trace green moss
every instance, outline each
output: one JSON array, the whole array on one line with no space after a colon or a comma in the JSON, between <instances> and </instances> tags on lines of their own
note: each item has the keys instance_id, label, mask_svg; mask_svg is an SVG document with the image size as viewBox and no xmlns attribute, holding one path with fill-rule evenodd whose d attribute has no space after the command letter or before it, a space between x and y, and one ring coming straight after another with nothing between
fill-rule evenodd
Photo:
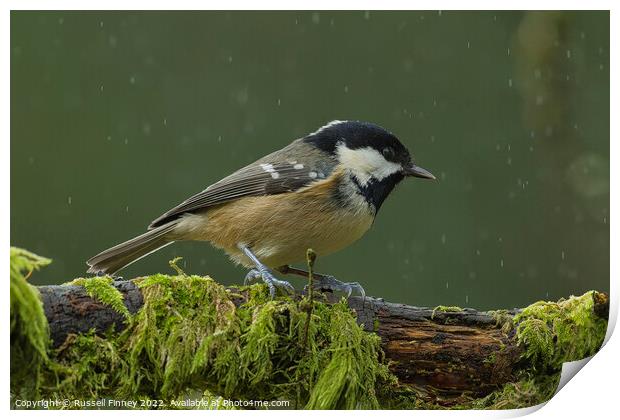
<instances>
[{"instance_id":1,"label":"green moss","mask_svg":"<svg viewBox=\"0 0 620 420\"><path fill-rule=\"evenodd\" d=\"M11 392L16 397L33 399L38 397L42 368L48 361L48 353L49 341L48 325L37 289L27 283L27 278L34 272L52 261L19 248L10 247L10 328L11 350Z\"/></svg>"},{"instance_id":2,"label":"green moss","mask_svg":"<svg viewBox=\"0 0 620 420\"><path fill-rule=\"evenodd\" d=\"M547 401L553 396L557 388L561 373L557 373L542 375L532 375L528 373L524 373L522 378L517 381L505 384L501 389L490 394L482 398L473 400L469 403L457 408L466 409L514 409L534 406Z\"/></svg>"},{"instance_id":3,"label":"green moss","mask_svg":"<svg viewBox=\"0 0 620 420\"><path fill-rule=\"evenodd\" d=\"M222 402L229 400L286 400L291 402L289 408L325 409L330 408L441 408L419 389L401 385L389 371L376 334L363 331L344 300L334 305L306 298L298 301L284 296L272 301L265 285L261 284L230 290L208 277L186 275L173 260L171 264L176 275L158 274L134 280L144 296L144 305L127 323L125 330L70 335L62 346L50 351L47 324L37 291L25 281L29 273L50 261L22 250L11 249L11 398L98 399L138 400L143 398L179 403L156 408L230 408ZM507 314L498 315L498 322L515 324L518 341L524 348L523 370L516 373L514 381L482 399L472 399L458 408L512 408L536 404L550 397L555 389L561 362L588 356L598 349L605 333L605 321L592 315L595 294L588 294L556 303L537 302L509 321ZM73 283L83 286L92 297L127 315L121 294L113 291L112 280L106 276L90 279L78 279ZM247 298L246 303L236 306L232 301ZM454 311L457 307L439 307L435 310Z\"/></svg>"},{"instance_id":4,"label":"green moss","mask_svg":"<svg viewBox=\"0 0 620 420\"><path fill-rule=\"evenodd\" d=\"M514 318L518 341L525 349L524 356L533 367L539 370L551 369L556 370L561 369L562 363L569 361L579 360L595 354L602 345L607 330L607 321L601 317L593 316L596 292L588 292L583 295L556 302L537 302L527 307Z\"/></svg>"},{"instance_id":5,"label":"green moss","mask_svg":"<svg viewBox=\"0 0 620 420\"><path fill-rule=\"evenodd\" d=\"M464 310L460 307L456 306L449 306L439 305L433 309L431 316L431 319L434 319L436 312L460 312Z\"/></svg>"},{"instance_id":6,"label":"green moss","mask_svg":"<svg viewBox=\"0 0 620 420\"><path fill-rule=\"evenodd\" d=\"M78 399L109 398L127 399L139 396L168 401L185 401L186 396L206 392L208 396L223 395L230 399L253 400L288 400L300 408L379 408L375 390L378 371L387 370L378 359L380 352L378 336L363 331L344 302L334 305L306 300L303 304L286 297L271 301L264 285L245 287L235 294L207 277L186 275L173 261L171 265L177 272L176 276L159 274L135 280L144 297L144 306L129 321L126 329L119 334L111 330L103 334L70 335L61 347L50 352L53 362L45 366L42 384L36 387L42 397ZM122 313L126 311L120 293L114 293L111 278L98 277L90 279L78 279L72 283L84 287L91 296ZM230 299L240 294L249 296L248 302L237 308ZM37 332L32 337L39 339L48 335ZM44 346L39 349L42 356L47 354ZM27 291L37 291L25 283ZM15 300L16 308L24 305ZM15 361L24 359L15 355Z\"/></svg>"},{"instance_id":7,"label":"green moss","mask_svg":"<svg viewBox=\"0 0 620 420\"><path fill-rule=\"evenodd\" d=\"M104 277L82 278L76 279L69 283L68 284L80 286L84 287L88 295L92 298L111 307L117 312L123 315L126 319L130 319L131 315L124 303L124 299L122 293L113 286L114 281L111 277L106 276Z\"/></svg>"}]
</instances>

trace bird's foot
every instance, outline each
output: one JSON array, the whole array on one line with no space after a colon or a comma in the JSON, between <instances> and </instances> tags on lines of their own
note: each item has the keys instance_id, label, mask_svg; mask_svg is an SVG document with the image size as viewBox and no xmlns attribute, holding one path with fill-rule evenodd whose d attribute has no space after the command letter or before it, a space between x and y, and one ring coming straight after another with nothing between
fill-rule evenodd
<instances>
[{"instance_id":1,"label":"bird's foot","mask_svg":"<svg viewBox=\"0 0 620 420\"><path fill-rule=\"evenodd\" d=\"M343 282L330 275L324 275L314 274L314 290L324 290L341 292L345 293L349 298L355 290L363 299L365 296L365 291L359 282Z\"/></svg>"},{"instance_id":2,"label":"bird's foot","mask_svg":"<svg viewBox=\"0 0 620 420\"><path fill-rule=\"evenodd\" d=\"M271 298L275 298L276 292L276 288L282 289L291 295L295 293L295 289L289 282L280 280L275 277L269 270L265 269L256 269L256 268L249 271L246 276L244 282L245 285L257 280L261 280L267 284Z\"/></svg>"}]
</instances>

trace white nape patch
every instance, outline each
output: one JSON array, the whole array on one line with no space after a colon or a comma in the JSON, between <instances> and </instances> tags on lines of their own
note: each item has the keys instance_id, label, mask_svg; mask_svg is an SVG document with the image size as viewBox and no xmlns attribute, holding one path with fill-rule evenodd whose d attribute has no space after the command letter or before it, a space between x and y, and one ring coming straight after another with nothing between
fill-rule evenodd
<instances>
[{"instance_id":1,"label":"white nape patch","mask_svg":"<svg viewBox=\"0 0 620 420\"><path fill-rule=\"evenodd\" d=\"M402 166L400 164L388 161L376 150L372 147L368 147L356 149L350 149L343 143L339 143L337 147L337 152L340 163L346 168L352 171L359 182L364 186L369 182L372 177L380 181L389 176L402 170Z\"/></svg>"},{"instance_id":2,"label":"white nape patch","mask_svg":"<svg viewBox=\"0 0 620 420\"><path fill-rule=\"evenodd\" d=\"M266 172L275 172L275 170L272 164L260 164L260 167Z\"/></svg>"},{"instance_id":3,"label":"white nape patch","mask_svg":"<svg viewBox=\"0 0 620 420\"><path fill-rule=\"evenodd\" d=\"M330 122L319 128L315 131L309 134L310 135L315 135L328 128L339 124L347 122L346 120L334 120Z\"/></svg>"},{"instance_id":4,"label":"white nape patch","mask_svg":"<svg viewBox=\"0 0 620 420\"><path fill-rule=\"evenodd\" d=\"M274 179L278 179L280 175L279 174L278 172L274 171L275 172L271 172L271 177Z\"/></svg>"},{"instance_id":5,"label":"white nape patch","mask_svg":"<svg viewBox=\"0 0 620 420\"><path fill-rule=\"evenodd\" d=\"M294 169L299 170L304 168L304 165L302 164L295 164L294 167Z\"/></svg>"}]
</instances>

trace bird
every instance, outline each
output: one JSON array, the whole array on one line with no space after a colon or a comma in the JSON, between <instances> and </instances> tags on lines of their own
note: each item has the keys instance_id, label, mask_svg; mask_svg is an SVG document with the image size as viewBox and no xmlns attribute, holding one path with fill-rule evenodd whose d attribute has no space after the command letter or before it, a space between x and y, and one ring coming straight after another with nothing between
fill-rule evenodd
<instances>
[{"instance_id":1,"label":"bird","mask_svg":"<svg viewBox=\"0 0 620 420\"><path fill-rule=\"evenodd\" d=\"M416 164L408 150L393 133L374 123L350 120L335 120L238 170L170 209L150 223L145 233L99 253L87 261L88 273L99 275L112 275L132 263L176 241L207 241L225 252L233 262L250 269L244 282L262 281L267 284L271 297L275 297L277 290L294 294L294 288L289 282L278 279L274 273L308 276L308 272L291 266L305 260L307 250L311 248L319 256L331 254L350 245L362 237L372 225L379 210L396 185L406 178L436 179L432 173ZM350 294L354 291L365 297L364 288L357 282L342 282L332 276L314 273L315 287L325 290L340 291Z\"/></svg>"}]
</instances>

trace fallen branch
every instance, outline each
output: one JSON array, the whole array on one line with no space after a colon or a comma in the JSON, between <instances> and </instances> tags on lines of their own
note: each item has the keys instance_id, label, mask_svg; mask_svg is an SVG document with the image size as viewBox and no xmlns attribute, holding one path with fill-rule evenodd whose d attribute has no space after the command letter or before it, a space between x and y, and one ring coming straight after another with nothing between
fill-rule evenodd
<instances>
[{"instance_id":1,"label":"fallen branch","mask_svg":"<svg viewBox=\"0 0 620 420\"><path fill-rule=\"evenodd\" d=\"M386 364L398 383L383 378L384 386L377 392L381 406L404 407L472 406L506 408L535 402L552 394L562 362L583 358L594 353L600 346L605 333L608 310L608 296L594 291L582 296L559 302L539 302L523 309L485 312L453 307L424 308L386 302L381 299L352 297L346 302L365 331L377 333L384 356L376 355L379 364ZM196 336L195 341L211 336L223 341L211 347L204 357L204 365L215 370L222 351L230 351L230 341L257 347L252 351L272 354L253 354L250 363L258 363L264 376L261 380L278 380L277 369L299 368L294 357L287 363L279 352L283 334L296 335L290 329L299 327L304 350L308 334L308 319L317 319L311 324L309 349L316 352L325 340L347 340L321 324L321 317L332 317L329 304L316 302L313 314L306 309L312 304L304 296L270 302L262 286L225 289L210 280L186 275L179 270L179 276L156 276L129 281L79 280L73 284L39 287L38 290L49 326L49 335L60 359L67 348L75 347L76 337L98 335L132 336L123 340L123 351L135 351L131 345L149 346L136 338L142 325L155 325L155 319L135 321L147 311L151 317L170 317L193 326L196 321L174 312L181 309L173 305L185 305L191 302L162 301L162 293L175 293L174 287L193 280L195 289L203 287L210 300L199 301L200 305L210 306L209 318L214 325L205 326L205 337ZM207 382L216 395L245 397L266 384L257 380L255 371L246 389L237 384L222 384L222 376ZM344 403L339 393L330 404L324 404L310 389L302 400L312 407L356 407ZM546 388L527 399L509 386L521 381ZM234 314L253 314L248 327L231 325L230 318ZM192 357L202 349L202 341L182 344L192 346ZM261 344L243 341L255 331ZM140 337L155 342L166 342L167 337ZM174 347L166 357L175 357L174 351L182 352L185 347ZM188 368L186 379L198 380L192 369ZM157 310L145 309L146 304L153 305L157 293ZM324 369L338 367L316 361ZM119 311L120 299L127 311ZM200 308L192 308L192 317L199 312ZM334 302L335 297L327 294L326 300ZM350 345L352 354L359 343ZM157 313L163 307L171 313ZM99 281L100 285L94 288L92 281ZM258 329L264 327L267 332L261 334ZM182 341L189 338L181 336L175 339ZM243 356L236 363L244 365ZM505 404L507 398L516 399Z\"/></svg>"}]
</instances>

